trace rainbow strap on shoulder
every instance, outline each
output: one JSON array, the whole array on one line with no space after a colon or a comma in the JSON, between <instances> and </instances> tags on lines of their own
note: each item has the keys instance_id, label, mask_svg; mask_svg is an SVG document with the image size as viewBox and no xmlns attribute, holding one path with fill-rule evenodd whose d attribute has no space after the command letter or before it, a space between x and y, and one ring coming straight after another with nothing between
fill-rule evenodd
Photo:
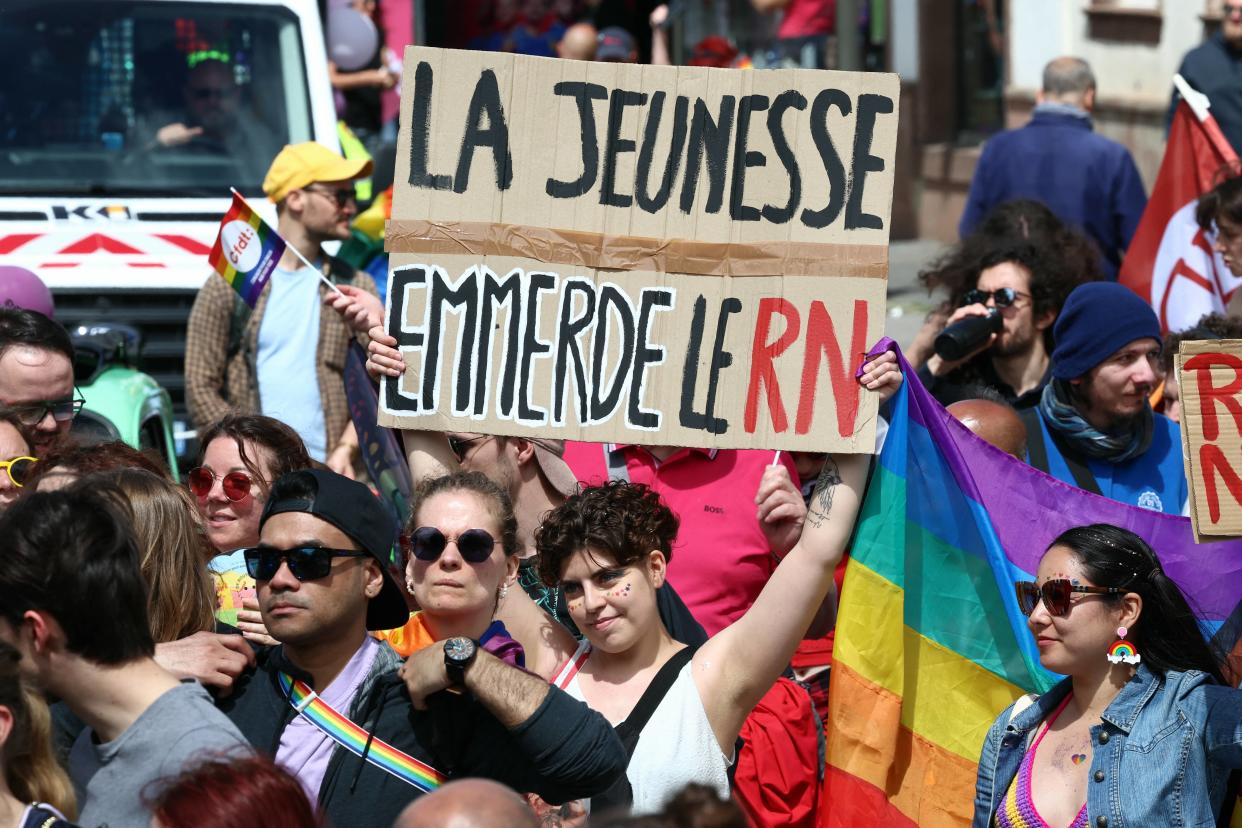
<instances>
[{"instance_id":1,"label":"rainbow strap on shoulder","mask_svg":"<svg viewBox=\"0 0 1242 828\"><path fill-rule=\"evenodd\" d=\"M373 736L333 708L315 693L305 682L294 679L283 671L277 674L280 685L294 709L309 722L340 745L356 755L364 757L370 763L424 792L431 792L445 783L445 777L434 768L410 756Z\"/></svg>"}]
</instances>

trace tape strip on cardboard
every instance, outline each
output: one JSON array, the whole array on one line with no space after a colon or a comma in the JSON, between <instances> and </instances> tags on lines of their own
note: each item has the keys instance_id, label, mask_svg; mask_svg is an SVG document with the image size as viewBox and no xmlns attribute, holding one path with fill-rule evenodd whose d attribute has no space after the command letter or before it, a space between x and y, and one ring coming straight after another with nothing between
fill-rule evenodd
<instances>
[{"instance_id":1,"label":"tape strip on cardboard","mask_svg":"<svg viewBox=\"0 0 1242 828\"><path fill-rule=\"evenodd\" d=\"M389 253L458 254L523 257L546 263L604 269L741 277L802 276L842 276L883 279L888 276L888 247L881 245L799 243L787 242L741 243L711 243L680 239L669 240L630 236L621 236L520 225L473 222L435 222L423 220L388 221L384 246Z\"/></svg>"}]
</instances>

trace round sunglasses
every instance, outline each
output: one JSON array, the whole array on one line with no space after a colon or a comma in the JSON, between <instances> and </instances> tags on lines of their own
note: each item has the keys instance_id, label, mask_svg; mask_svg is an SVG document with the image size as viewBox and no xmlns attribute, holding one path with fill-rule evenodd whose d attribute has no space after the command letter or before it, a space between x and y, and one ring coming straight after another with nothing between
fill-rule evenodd
<instances>
[{"instance_id":1,"label":"round sunglasses","mask_svg":"<svg viewBox=\"0 0 1242 828\"><path fill-rule=\"evenodd\" d=\"M0 467L4 470L12 484L21 489L30 478L37 460L36 458L28 456L20 456L0 462Z\"/></svg>"},{"instance_id":2,"label":"round sunglasses","mask_svg":"<svg viewBox=\"0 0 1242 828\"><path fill-rule=\"evenodd\" d=\"M224 475L221 481L221 487L225 497L234 502L238 502L250 495L254 480L245 472L235 471ZM211 469L201 466L190 470L187 475L188 486L195 497L204 498L208 497L214 486L217 479L216 475Z\"/></svg>"},{"instance_id":3,"label":"round sunglasses","mask_svg":"<svg viewBox=\"0 0 1242 828\"><path fill-rule=\"evenodd\" d=\"M1049 614L1055 617L1065 616L1071 605L1071 595L1075 593L1086 594L1125 594L1126 590L1118 588L1094 587L1077 585L1066 579L1052 579L1041 585L1027 581L1015 583L1019 607L1025 615L1030 616L1042 599Z\"/></svg>"},{"instance_id":4,"label":"round sunglasses","mask_svg":"<svg viewBox=\"0 0 1242 828\"><path fill-rule=\"evenodd\" d=\"M455 538L447 538L437 527L423 526L415 530L408 538L408 544L411 554L418 560L425 562L433 562L443 553L449 541L455 542L459 553L463 559L472 564L480 563L490 558L495 546L495 541L492 535L483 529L468 529Z\"/></svg>"},{"instance_id":5,"label":"round sunglasses","mask_svg":"<svg viewBox=\"0 0 1242 828\"><path fill-rule=\"evenodd\" d=\"M965 293L961 302L962 306L974 304L986 304L990 297L997 308L1006 308L1014 305L1019 297L1030 298L1028 294L1007 287L991 291L973 289Z\"/></svg>"},{"instance_id":6,"label":"round sunglasses","mask_svg":"<svg viewBox=\"0 0 1242 828\"><path fill-rule=\"evenodd\" d=\"M267 547L246 548L242 551L248 575L256 580L270 580L275 576L280 567L282 561L287 562L290 571L299 582L316 580L326 577L331 571L332 559L340 557L366 557L370 554L364 551L337 549L309 546L303 546L284 550Z\"/></svg>"}]
</instances>

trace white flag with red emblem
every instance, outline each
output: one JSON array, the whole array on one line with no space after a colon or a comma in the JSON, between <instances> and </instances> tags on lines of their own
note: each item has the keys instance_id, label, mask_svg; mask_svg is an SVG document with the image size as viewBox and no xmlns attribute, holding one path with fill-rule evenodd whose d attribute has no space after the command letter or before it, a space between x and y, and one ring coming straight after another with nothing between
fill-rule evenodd
<instances>
[{"instance_id":1,"label":"white flag with red emblem","mask_svg":"<svg viewBox=\"0 0 1242 828\"><path fill-rule=\"evenodd\" d=\"M1207 97L1191 89L1179 75L1174 79L1182 96L1171 126L1164 156L1149 202L1123 261L1118 279L1152 304L1166 333L1192 327L1205 313L1222 313L1242 279L1233 275L1213 248L1215 231L1206 232L1197 224L1195 213L1198 197L1219 182L1221 171L1238 164L1238 158L1208 110Z\"/></svg>"}]
</instances>

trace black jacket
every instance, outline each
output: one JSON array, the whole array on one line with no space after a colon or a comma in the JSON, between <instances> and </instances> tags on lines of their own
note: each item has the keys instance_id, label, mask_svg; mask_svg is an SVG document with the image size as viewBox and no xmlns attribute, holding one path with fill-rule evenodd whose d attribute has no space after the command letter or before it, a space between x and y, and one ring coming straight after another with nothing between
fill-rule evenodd
<instances>
[{"instance_id":1,"label":"black jacket","mask_svg":"<svg viewBox=\"0 0 1242 828\"><path fill-rule=\"evenodd\" d=\"M603 717L553 686L533 716L509 731L471 696L440 693L428 698L428 711L415 710L395 669L400 660L385 643L371 672L361 685L347 716L379 738L450 777L472 776L494 779L522 792L533 791L552 803L588 797L605 789L624 772L627 758L619 737ZM422 792L337 745L334 750L319 792L319 805L331 825L341 828L391 825L401 810ZM282 670L309 683L309 677L288 662L279 646L260 652L256 669L240 678L232 694L217 703L258 751L274 757L284 728L295 713L276 680Z\"/></svg>"},{"instance_id":2,"label":"black jacket","mask_svg":"<svg viewBox=\"0 0 1242 828\"><path fill-rule=\"evenodd\" d=\"M1186 54L1178 71L1194 89L1208 96L1211 106L1211 113L1234 150L1242 153L1242 52L1231 47L1218 31L1207 40ZM1180 97L1174 90L1166 119L1166 130L1171 121Z\"/></svg>"}]
</instances>

